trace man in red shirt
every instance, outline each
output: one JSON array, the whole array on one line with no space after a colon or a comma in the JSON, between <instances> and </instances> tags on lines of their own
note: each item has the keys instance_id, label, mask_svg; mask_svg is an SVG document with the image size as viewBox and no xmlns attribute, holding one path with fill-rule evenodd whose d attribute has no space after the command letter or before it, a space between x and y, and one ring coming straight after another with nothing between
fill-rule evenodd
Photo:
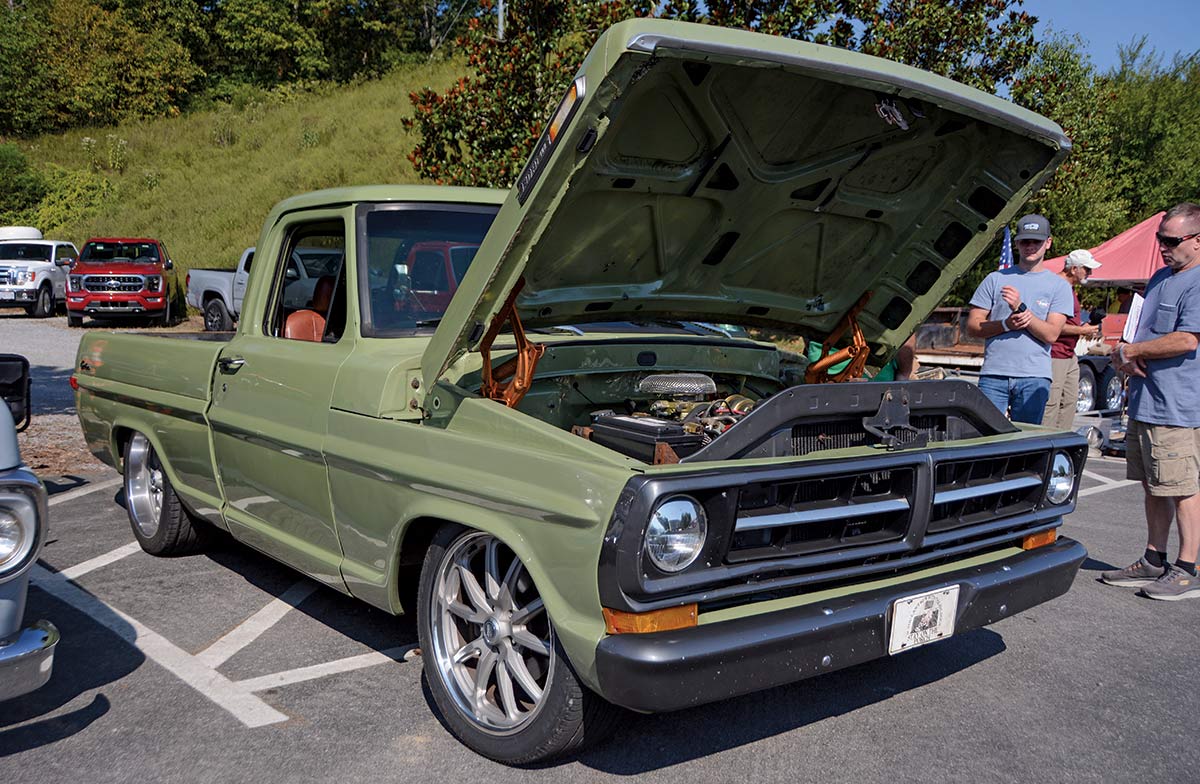
<instances>
[{"instance_id":1,"label":"man in red shirt","mask_svg":"<svg viewBox=\"0 0 1200 784\"><path fill-rule=\"evenodd\" d=\"M1083 284L1092 272L1101 266L1088 250L1074 250L1067 256L1061 275L1072 287L1074 313L1063 326L1058 338L1051 346L1052 380L1050 393L1042 420L1044 426L1062 430L1071 430L1075 416L1079 382L1079 368L1075 353L1076 344L1080 337L1095 337L1099 331L1099 326L1081 324L1081 307L1078 297L1074 292L1074 286Z\"/></svg>"}]
</instances>

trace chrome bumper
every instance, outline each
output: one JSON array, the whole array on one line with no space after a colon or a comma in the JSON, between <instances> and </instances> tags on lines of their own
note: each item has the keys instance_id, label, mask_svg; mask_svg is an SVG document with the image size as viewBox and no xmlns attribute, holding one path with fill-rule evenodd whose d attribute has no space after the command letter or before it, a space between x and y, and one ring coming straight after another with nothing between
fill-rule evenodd
<instances>
[{"instance_id":1,"label":"chrome bumper","mask_svg":"<svg viewBox=\"0 0 1200 784\"><path fill-rule=\"evenodd\" d=\"M60 639L58 630L50 622L42 620L35 623L7 641L0 641L0 702L32 691L44 685L51 677L55 647Z\"/></svg>"}]
</instances>

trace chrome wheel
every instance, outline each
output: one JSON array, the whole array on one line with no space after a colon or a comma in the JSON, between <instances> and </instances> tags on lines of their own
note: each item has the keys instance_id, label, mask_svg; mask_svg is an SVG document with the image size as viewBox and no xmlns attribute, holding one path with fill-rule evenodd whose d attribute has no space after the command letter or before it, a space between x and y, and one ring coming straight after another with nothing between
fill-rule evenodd
<instances>
[{"instance_id":1,"label":"chrome wheel","mask_svg":"<svg viewBox=\"0 0 1200 784\"><path fill-rule=\"evenodd\" d=\"M1124 389L1121 377L1114 373L1108 377L1105 387L1105 404L1108 409L1120 409L1123 402L1124 394Z\"/></svg>"},{"instance_id":2,"label":"chrome wheel","mask_svg":"<svg viewBox=\"0 0 1200 784\"><path fill-rule=\"evenodd\" d=\"M144 537L151 538L157 533L162 515L164 479L163 470L151 444L143 434L134 432L128 447L125 469L125 488L126 502L133 522Z\"/></svg>"},{"instance_id":3,"label":"chrome wheel","mask_svg":"<svg viewBox=\"0 0 1200 784\"><path fill-rule=\"evenodd\" d=\"M1084 413L1094 409L1095 393L1094 382L1090 374L1085 375L1081 373L1080 375L1077 399L1075 409L1077 413Z\"/></svg>"},{"instance_id":4,"label":"chrome wheel","mask_svg":"<svg viewBox=\"0 0 1200 784\"><path fill-rule=\"evenodd\" d=\"M433 660L436 672L458 711L478 729L492 735L514 734L530 723L541 710L556 664L553 630L531 576L518 558L496 538L480 531L460 537L448 548L437 569L429 602L429 613Z\"/></svg>"}]
</instances>

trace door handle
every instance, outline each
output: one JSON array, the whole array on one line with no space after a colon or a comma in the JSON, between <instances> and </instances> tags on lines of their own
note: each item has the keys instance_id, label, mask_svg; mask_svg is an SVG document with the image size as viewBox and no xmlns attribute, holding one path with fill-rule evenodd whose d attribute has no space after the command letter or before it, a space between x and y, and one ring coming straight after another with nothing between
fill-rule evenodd
<instances>
[{"instance_id":1,"label":"door handle","mask_svg":"<svg viewBox=\"0 0 1200 784\"><path fill-rule=\"evenodd\" d=\"M223 357L218 359L218 367L221 372L227 374L234 374L243 366L245 362L244 358L238 357Z\"/></svg>"}]
</instances>

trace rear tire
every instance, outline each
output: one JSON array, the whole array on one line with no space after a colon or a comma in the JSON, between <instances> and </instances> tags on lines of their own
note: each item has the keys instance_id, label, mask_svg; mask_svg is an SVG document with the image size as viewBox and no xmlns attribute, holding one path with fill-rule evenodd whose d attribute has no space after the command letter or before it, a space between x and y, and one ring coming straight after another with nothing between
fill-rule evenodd
<instances>
[{"instance_id":1,"label":"rear tire","mask_svg":"<svg viewBox=\"0 0 1200 784\"><path fill-rule=\"evenodd\" d=\"M223 301L219 298L214 297L207 302L204 307L204 323L206 331L224 332L232 330L232 320L228 310Z\"/></svg>"},{"instance_id":2,"label":"rear tire","mask_svg":"<svg viewBox=\"0 0 1200 784\"><path fill-rule=\"evenodd\" d=\"M1108 410L1120 409L1124 399L1124 378L1113 367L1109 366L1104 370L1099 384L1098 393L1099 400L1098 407Z\"/></svg>"},{"instance_id":3,"label":"rear tire","mask_svg":"<svg viewBox=\"0 0 1200 784\"><path fill-rule=\"evenodd\" d=\"M562 649L528 570L505 545L488 533L448 524L438 531L424 557L418 599L418 632L426 681L444 723L460 742L483 756L510 765L525 765L575 752L607 735L623 712L582 685Z\"/></svg>"},{"instance_id":4,"label":"rear tire","mask_svg":"<svg viewBox=\"0 0 1200 784\"><path fill-rule=\"evenodd\" d=\"M124 463L124 480L125 502L134 536L144 551L157 556L174 556L194 553L202 549L206 539L202 524L193 520L184 508L169 479L150 441L141 432L134 432L126 444Z\"/></svg>"}]
</instances>

